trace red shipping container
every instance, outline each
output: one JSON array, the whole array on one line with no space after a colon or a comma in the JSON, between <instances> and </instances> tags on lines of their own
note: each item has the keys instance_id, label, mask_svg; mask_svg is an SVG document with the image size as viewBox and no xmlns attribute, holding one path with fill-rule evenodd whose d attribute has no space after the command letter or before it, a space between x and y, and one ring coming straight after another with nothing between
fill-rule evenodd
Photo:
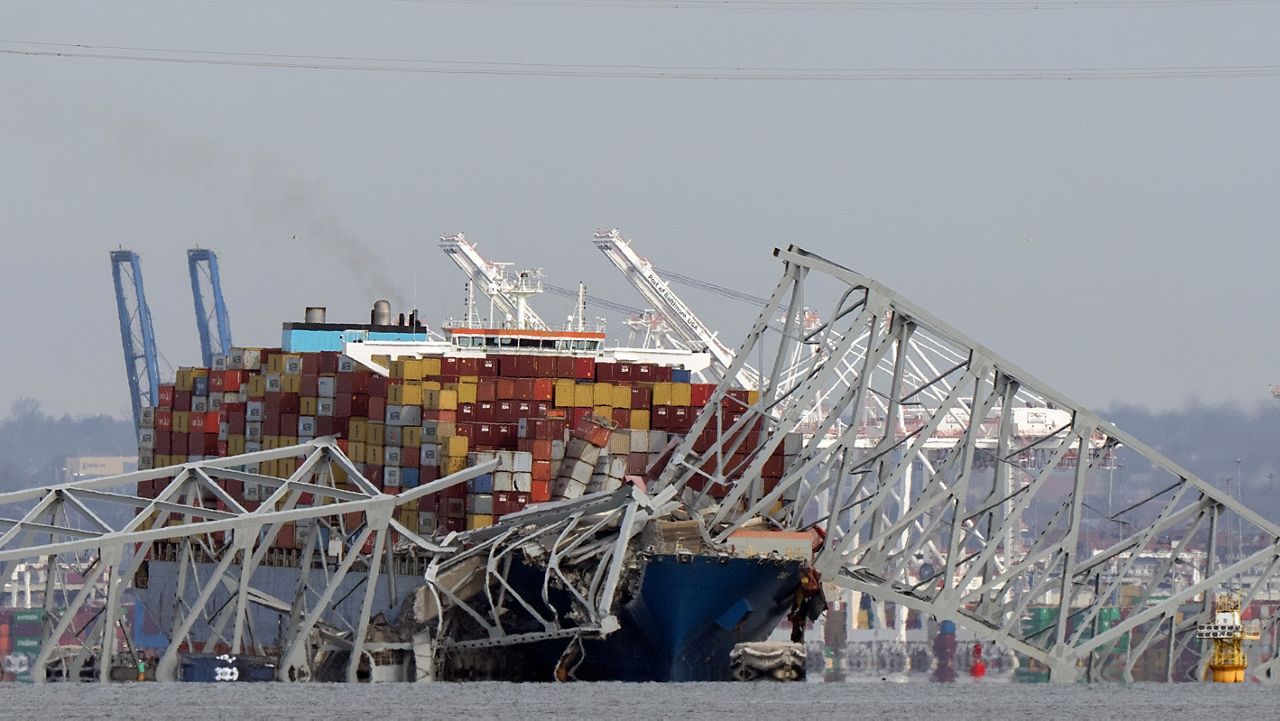
<instances>
[{"instance_id":1,"label":"red shipping container","mask_svg":"<svg viewBox=\"0 0 1280 721\"><path fill-rule=\"evenodd\" d=\"M637 363L633 370L633 377L636 382L643 382L650 383L655 382L654 372L655 364L645 363Z\"/></svg>"},{"instance_id":2,"label":"red shipping container","mask_svg":"<svg viewBox=\"0 0 1280 721\"><path fill-rule=\"evenodd\" d=\"M491 401L480 401L475 404L474 419L477 422L487 422L496 421L495 414L495 403Z\"/></svg>"},{"instance_id":3,"label":"red shipping container","mask_svg":"<svg viewBox=\"0 0 1280 721\"><path fill-rule=\"evenodd\" d=\"M693 422L696 418L696 413L684 406L672 406L672 420L673 428L680 431L688 431L691 427Z\"/></svg>"},{"instance_id":4,"label":"red shipping container","mask_svg":"<svg viewBox=\"0 0 1280 721\"><path fill-rule=\"evenodd\" d=\"M300 407L300 396L296 393L279 393L279 409L282 414L287 413L298 414Z\"/></svg>"},{"instance_id":5,"label":"red shipping container","mask_svg":"<svg viewBox=\"0 0 1280 721\"><path fill-rule=\"evenodd\" d=\"M280 416L280 425L281 431L276 435L295 436L298 425L298 415L295 413L282 413Z\"/></svg>"},{"instance_id":6,"label":"red shipping container","mask_svg":"<svg viewBox=\"0 0 1280 721\"><path fill-rule=\"evenodd\" d=\"M499 375L499 362L496 356L487 356L479 359L476 375L482 378L491 378Z\"/></svg>"},{"instance_id":7,"label":"red shipping container","mask_svg":"<svg viewBox=\"0 0 1280 721\"><path fill-rule=\"evenodd\" d=\"M262 423L262 433L267 436L280 434L280 415L277 413L269 413L264 416Z\"/></svg>"},{"instance_id":8,"label":"red shipping container","mask_svg":"<svg viewBox=\"0 0 1280 721\"><path fill-rule=\"evenodd\" d=\"M623 362L616 365L614 369L615 378L615 382L624 383L629 383L633 381L633 368L632 364Z\"/></svg>"},{"instance_id":9,"label":"red shipping container","mask_svg":"<svg viewBox=\"0 0 1280 721\"><path fill-rule=\"evenodd\" d=\"M172 409L174 405L175 393L175 385L158 385L157 402L157 407L165 409Z\"/></svg>"},{"instance_id":10,"label":"red shipping container","mask_svg":"<svg viewBox=\"0 0 1280 721\"><path fill-rule=\"evenodd\" d=\"M529 505L530 499L530 494L525 492L514 492L512 495L512 503L514 507L512 512L518 512L525 509Z\"/></svg>"},{"instance_id":11,"label":"red shipping container","mask_svg":"<svg viewBox=\"0 0 1280 721\"><path fill-rule=\"evenodd\" d=\"M648 454L644 453L630 453L627 457L627 475L643 475L648 465Z\"/></svg>"},{"instance_id":12,"label":"red shipping container","mask_svg":"<svg viewBox=\"0 0 1280 721\"><path fill-rule=\"evenodd\" d=\"M672 415L670 406L663 406L653 406L651 416L651 428L655 430L667 430L672 428Z\"/></svg>"},{"instance_id":13,"label":"red shipping container","mask_svg":"<svg viewBox=\"0 0 1280 721\"><path fill-rule=\"evenodd\" d=\"M608 362L595 363L595 380L598 382L613 382L616 376L615 369L616 364Z\"/></svg>"},{"instance_id":14,"label":"red shipping container","mask_svg":"<svg viewBox=\"0 0 1280 721\"><path fill-rule=\"evenodd\" d=\"M595 376L595 359L590 357L574 357L574 378L582 380L592 380Z\"/></svg>"},{"instance_id":15,"label":"red shipping container","mask_svg":"<svg viewBox=\"0 0 1280 721\"><path fill-rule=\"evenodd\" d=\"M459 370L459 359L455 357L450 357L446 356L441 358L441 376L446 377L450 376L455 377L461 374Z\"/></svg>"},{"instance_id":16,"label":"red shipping container","mask_svg":"<svg viewBox=\"0 0 1280 721\"><path fill-rule=\"evenodd\" d=\"M339 359L340 353L335 351L327 351L318 354L317 365L317 372L320 374L336 374L338 370Z\"/></svg>"},{"instance_id":17,"label":"red shipping container","mask_svg":"<svg viewBox=\"0 0 1280 721\"><path fill-rule=\"evenodd\" d=\"M332 416L318 416L315 420L315 432L317 437L336 435L343 433L346 428L346 422L339 426L338 419Z\"/></svg>"},{"instance_id":18,"label":"red shipping container","mask_svg":"<svg viewBox=\"0 0 1280 721\"><path fill-rule=\"evenodd\" d=\"M501 516L513 512L511 500L511 492L495 492L493 495L493 508L495 515Z\"/></svg>"},{"instance_id":19,"label":"red shipping container","mask_svg":"<svg viewBox=\"0 0 1280 721\"><path fill-rule=\"evenodd\" d=\"M497 381L492 379L482 379L479 380L476 391L476 396L477 402L490 402L497 399Z\"/></svg>"},{"instance_id":20,"label":"red shipping container","mask_svg":"<svg viewBox=\"0 0 1280 721\"><path fill-rule=\"evenodd\" d=\"M550 460L543 460L535 458L532 464L532 478L534 482L542 481L547 482L552 481L552 466Z\"/></svg>"},{"instance_id":21,"label":"red shipping container","mask_svg":"<svg viewBox=\"0 0 1280 721\"><path fill-rule=\"evenodd\" d=\"M217 454L218 446L217 433L192 433L187 436L188 443L187 450L188 455L213 455Z\"/></svg>"},{"instance_id":22,"label":"red shipping container","mask_svg":"<svg viewBox=\"0 0 1280 721\"><path fill-rule=\"evenodd\" d=\"M368 374L368 383L367 394L371 397L376 397L385 399L387 395L387 389L389 384L388 379L379 375Z\"/></svg>"},{"instance_id":23,"label":"red shipping container","mask_svg":"<svg viewBox=\"0 0 1280 721\"><path fill-rule=\"evenodd\" d=\"M574 360L572 356L565 356L554 356L556 363L556 368L555 377L570 379L574 377Z\"/></svg>"},{"instance_id":24,"label":"red shipping container","mask_svg":"<svg viewBox=\"0 0 1280 721\"><path fill-rule=\"evenodd\" d=\"M456 423L458 419L457 411L445 410L425 410L422 412L423 420L428 420L449 423Z\"/></svg>"},{"instance_id":25,"label":"red shipping container","mask_svg":"<svg viewBox=\"0 0 1280 721\"><path fill-rule=\"evenodd\" d=\"M168 431L172 430L173 412L169 410L157 410L155 414L155 426L156 430Z\"/></svg>"},{"instance_id":26,"label":"red shipping container","mask_svg":"<svg viewBox=\"0 0 1280 721\"><path fill-rule=\"evenodd\" d=\"M500 400L495 403L494 420L498 422L515 422L518 418L516 408L516 402L509 400Z\"/></svg>"},{"instance_id":27,"label":"red shipping container","mask_svg":"<svg viewBox=\"0 0 1280 721\"><path fill-rule=\"evenodd\" d=\"M532 381L532 397L528 400L550 402L553 400L554 392L554 381L548 378L540 378Z\"/></svg>"},{"instance_id":28,"label":"red shipping container","mask_svg":"<svg viewBox=\"0 0 1280 721\"><path fill-rule=\"evenodd\" d=\"M599 447L605 447L609 443L610 429L600 425L589 418L585 418L575 426L573 436Z\"/></svg>"},{"instance_id":29,"label":"red shipping container","mask_svg":"<svg viewBox=\"0 0 1280 721\"><path fill-rule=\"evenodd\" d=\"M672 378L672 368L668 366L655 365L654 370L654 382L671 382Z\"/></svg>"},{"instance_id":30,"label":"red shipping container","mask_svg":"<svg viewBox=\"0 0 1280 721\"><path fill-rule=\"evenodd\" d=\"M314 397L318 396L318 385L319 375L308 375L304 374L301 379L299 393L303 397Z\"/></svg>"},{"instance_id":31,"label":"red shipping container","mask_svg":"<svg viewBox=\"0 0 1280 721\"><path fill-rule=\"evenodd\" d=\"M383 466L379 464L369 464L367 463L363 465L363 474L365 478L375 485L381 486L383 478Z\"/></svg>"},{"instance_id":32,"label":"red shipping container","mask_svg":"<svg viewBox=\"0 0 1280 721\"><path fill-rule=\"evenodd\" d=\"M552 356L537 356L534 361L535 365L534 377L545 379L551 379L556 377L557 367L556 357Z\"/></svg>"},{"instance_id":33,"label":"red shipping container","mask_svg":"<svg viewBox=\"0 0 1280 721\"><path fill-rule=\"evenodd\" d=\"M522 355L517 357L516 363L517 373L519 377L526 378L536 377L537 373L537 356L532 356Z\"/></svg>"},{"instance_id":34,"label":"red shipping container","mask_svg":"<svg viewBox=\"0 0 1280 721\"><path fill-rule=\"evenodd\" d=\"M592 414L593 409L589 408L572 408L570 416L568 420L571 425L575 427Z\"/></svg>"},{"instance_id":35,"label":"red shipping container","mask_svg":"<svg viewBox=\"0 0 1280 721\"><path fill-rule=\"evenodd\" d=\"M170 454L172 446L172 433L168 431L157 430L155 434L155 443L154 452L157 454Z\"/></svg>"},{"instance_id":36,"label":"red shipping container","mask_svg":"<svg viewBox=\"0 0 1280 721\"><path fill-rule=\"evenodd\" d=\"M612 419L615 425L621 428L630 428L631 424L631 411L628 409L614 409L612 413Z\"/></svg>"},{"instance_id":37,"label":"red shipping container","mask_svg":"<svg viewBox=\"0 0 1280 721\"><path fill-rule=\"evenodd\" d=\"M636 385L631 387L631 396L630 409L649 409L652 402L652 391L651 387Z\"/></svg>"},{"instance_id":38,"label":"red shipping container","mask_svg":"<svg viewBox=\"0 0 1280 721\"><path fill-rule=\"evenodd\" d=\"M478 446L491 446L496 445L496 434L494 428L495 424L488 422L479 422L474 424L473 423L475 444Z\"/></svg>"},{"instance_id":39,"label":"red shipping container","mask_svg":"<svg viewBox=\"0 0 1280 721\"><path fill-rule=\"evenodd\" d=\"M517 422L523 418L530 418L535 417L534 404L530 401L524 400L514 402L514 414L512 418L506 419L502 422Z\"/></svg>"},{"instance_id":40,"label":"red shipping container","mask_svg":"<svg viewBox=\"0 0 1280 721\"><path fill-rule=\"evenodd\" d=\"M246 421L244 412L234 412L229 414L228 422L229 428L229 433L233 435L243 435L245 432Z\"/></svg>"},{"instance_id":41,"label":"red shipping container","mask_svg":"<svg viewBox=\"0 0 1280 721\"><path fill-rule=\"evenodd\" d=\"M317 375L319 372L318 360L320 355L316 353L303 353L301 356L301 367L303 375Z\"/></svg>"},{"instance_id":42,"label":"red shipping container","mask_svg":"<svg viewBox=\"0 0 1280 721\"><path fill-rule=\"evenodd\" d=\"M440 477L438 466L420 466L420 485L438 480ZM426 500L432 496L427 496L422 499Z\"/></svg>"},{"instance_id":43,"label":"red shipping container","mask_svg":"<svg viewBox=\"0 0 1280 721\"><path fill-rule=\"evenodd\" d=\"M716 387L714 384L704 384L698 383L691 385L690 392L691 401L690 406L696 408L702 408L709 402L710 398Z\"/></svg>"},{"instance_id":44,"label":"red shipping container","mask_svg":"<svg viewBox=\"0 0 1280 721\"><path fill-rule=\"evenodd\" d=\"M211 393L215 392L219 393L224 392L224 377L222 371L210 371L208 378L208 388Z\"/></svg>"},{"instance_id":45,"label":"red shipping container","mask_svg":"<svg viewBox=\"0 0 1280 721\"><path fill-rule=\"evenodd\" d=\"M534 379L530 378L521 378L515 380L515 388L514 399L526 401L531 401L536 400L534 396Z\"/></svg>"},{"instance_id":46,"label":"red shipping container","mask_svg":"<svg viewBox=\"0 0 1280 721\"><path fill-rule=\"evenodd\" d=\"M459 421L464 422L473 422L477 421L475 404L467 403L458 404L457 412Z\"/></svg>"},{"instance_id":47,"label":"red shipping container","mask_svg":"<svg viewBox=\"0 0 1280 721\"><path fill-rule=\"evenodd\" d=\"M183 412L191 410L191 403L192 393L189 391L174 391L173 410Z\"/></svg>"},{"instance_id":48,"label":"red shipping container","mask_svg":"<svg viewBox=\"0 0 1280 721\"><path fill-rule=\"evenodd\" d=\"M496 380L496 398L499 400L512 400L517 398L517 384L515 380L506 378L501 378Z\"/></svg>"},{"instance_id":49,"label":"red shipping container","mask_svg":"<svg viewBox=\"0 0 1280 721\"><path fill-rule=\"evenodd\" d=\"M381 421L385 420L385 414L386 400L385 396L369 396L367 404L368 406L365 417L371 420ZM356 409L353 407L353 415Z\"/></svg>"},{"instance_id":50,"label":"red shipping container","mask_svg":"<svg viewBox=\"0 0 1280 721\"><path fill-rule=\"evenodd\" d=\"M531 485L530 502L537 503L550 501L551 497L551 481L544 481L534 480Z\"/></svg>"},{"instance_id":51,"label":"red shipping container","mask_svg":"<svg viewBox=\"0 0 1280 721\"><path fill-rule=\"evenodd\" d=\"M455 423L455 436L462 437L468 439L469 443L473 444L477 442L476 428L477 424L467 423Z\"/></svg>"},{"instance_id":52,"label":"red shipping container","mask_svg":"<svg viewBox=\"0 0 1280 721\"><path fill-rule=\"evenodd\" d=\"M499 441L497 445L505 449L515 449L518 439L518 425L514 423L498 423L497 428L499 435Z\"/></svg>"},{"instance_id":53,"label":"red shipping container","mask_svg":"<svg viewBox=\"0 0 1280 721\"><path fill-rule=\"evenodd\" d=\"M475 357L465 357L457 359L457 375L479 376L480 359Z\"/></svg>"}]
</instances>

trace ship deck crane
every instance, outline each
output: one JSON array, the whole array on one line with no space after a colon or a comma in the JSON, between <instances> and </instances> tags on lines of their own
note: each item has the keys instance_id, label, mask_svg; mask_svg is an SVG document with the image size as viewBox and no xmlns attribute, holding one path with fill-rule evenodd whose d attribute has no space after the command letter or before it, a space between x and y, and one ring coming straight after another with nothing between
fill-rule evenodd
<instances>
[{"instance_id":1,"label":"ship deck crane","mask_svg":"<svg viewBox=\"0 0 1280 721\"><path fill-rule=\"evenodd\" d=\"M595 244L650 304L667 319L670 328L681 341L692 350L705 349L713 358L712 367L721 377L730 372L734 362L734 351L719 340L716 336L676 294L648 261L636 253L616 229L598 230L595 234ZM759 376L755 371L743 365L734 374L734 379L742 388L758 388Z\"/></svg>"},{"instance_id":2,"label":"ship deck crane","mask_svg":"<svg viewBox=\"0 0 1280 721\"><path fill-rule=\"evenodd\" d=\"M513 278L508 276L502 264L492 263L484 259L462 233L441 237L439 246L444 253L449 256L490 300L495 311L500 312L517 327L544 330L550 330L548 326L528 304L527 297L541 291L541 271L522 271Z\"/></svg>"},{"instance_id":3,"label":"ship deck crane","mask_svg":"<svg viewBox=\"0 0 1280 721\"><path fill-rule=\"evenodd\" d=\"M189 270L203 366L213 368L213 355L230 353L232 342L227 310L221 289L217 258L213 250L198 248L187 250Z\"/></svg>"},{"instance_id":4,"label":"ship deck crane","mask_svg":"<svg viewBox=\"0 0 1280 721\"><path fill-rule=\"evenodd\" d=\"M139 425L142 407L154 405L158 393L159 373L156 347L151 316L145 297L143 279L139 256L133 251L119 249L110 254L125 365L135 428Z\"/></svg>"}]
</instances>

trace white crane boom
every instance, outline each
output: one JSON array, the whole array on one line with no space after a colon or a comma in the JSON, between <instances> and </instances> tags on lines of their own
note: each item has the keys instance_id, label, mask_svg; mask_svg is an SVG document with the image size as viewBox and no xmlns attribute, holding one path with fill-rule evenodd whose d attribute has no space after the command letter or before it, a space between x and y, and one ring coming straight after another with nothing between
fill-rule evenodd
<instances>
[{"instance_id":1,"label":"white crane boom","mask_svg":"<svg viewBox=\"0 0 1280 721\"><path fill-rule=\"evenodd\" d=\"M637 254L622 237L617 229L596 231L594 238L595 244L648 302L665 318L677 337L693 350L705 348L712 358L712 367L721 378L728 372L734 361L734 351L721 342L679 297L661 277L649 262ZM745 367L736 374L735 380L741 387L758 388L758 375L754 370Z\"/></svg>"},{"instance_id":2,"label":"white crane boom","mask_svg":"<svg viewBox=\"0 0 1280 721\"><path fill-rule=\"evenodd\" d=\"M468 276L476 287L490 299L495 310L516 323L518 327L547 330L548 326L527 303L527 296L541 291L541 284L532 272L522 272L514 280L507 277L502 265L485 260L478 252L474 244L466 240L462 233L442 237L439 244L442 251L452 259Z\"/></svg>"}]
</instances>

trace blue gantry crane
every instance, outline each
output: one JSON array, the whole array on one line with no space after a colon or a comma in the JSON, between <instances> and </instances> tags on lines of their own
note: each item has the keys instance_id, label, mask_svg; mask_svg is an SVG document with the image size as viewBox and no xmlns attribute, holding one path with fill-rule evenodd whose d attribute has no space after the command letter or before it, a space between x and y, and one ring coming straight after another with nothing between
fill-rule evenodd
<instances>
[{"instance_id":1,"label":"blue gantry crane","mask_svg":"<svg viewBox=\"0 0 1280 721\"><path fill-rule=\"evenodd\" d=\"M190 277L203 363L205 367L213 367L213 355L229 353L232 343L228 315L221 288L216 254L210 249L195 248L187 251Z\"/></svg>"},{"instance_id":2,"label":"blue gantry crane","mask_svg":"<svg viewBox=\"0 0 1280 721\"><path fill-rule=\"evenodd\" d=\"M140 420L140 408L155 404L159 379L157 353L151 316L145 297L139 256L132 251L121 249L110 253L125 364L130 389L135 428Z\"/></svg>"}]
</instances>

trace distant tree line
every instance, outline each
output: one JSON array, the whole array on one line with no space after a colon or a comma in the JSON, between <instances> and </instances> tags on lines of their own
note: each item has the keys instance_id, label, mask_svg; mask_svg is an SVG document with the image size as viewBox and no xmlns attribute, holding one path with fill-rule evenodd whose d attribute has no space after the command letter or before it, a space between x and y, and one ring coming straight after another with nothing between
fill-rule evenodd
<instances>
[{"instance_id":1,"label":"distant tree line","mask_svg":"<svg viewBox=\"0 0 1280 721\"><path fill-rule=\"evenodd\" d=\"M136 455L137 449L132 422L105 415L75 417L65 414L59 418L44 412L39 401L25 396L11 404L9 416L0 422L0 490L15 490L62 481L65 458L80 456L111 456Z\"/></svg>"}]
</instances>

